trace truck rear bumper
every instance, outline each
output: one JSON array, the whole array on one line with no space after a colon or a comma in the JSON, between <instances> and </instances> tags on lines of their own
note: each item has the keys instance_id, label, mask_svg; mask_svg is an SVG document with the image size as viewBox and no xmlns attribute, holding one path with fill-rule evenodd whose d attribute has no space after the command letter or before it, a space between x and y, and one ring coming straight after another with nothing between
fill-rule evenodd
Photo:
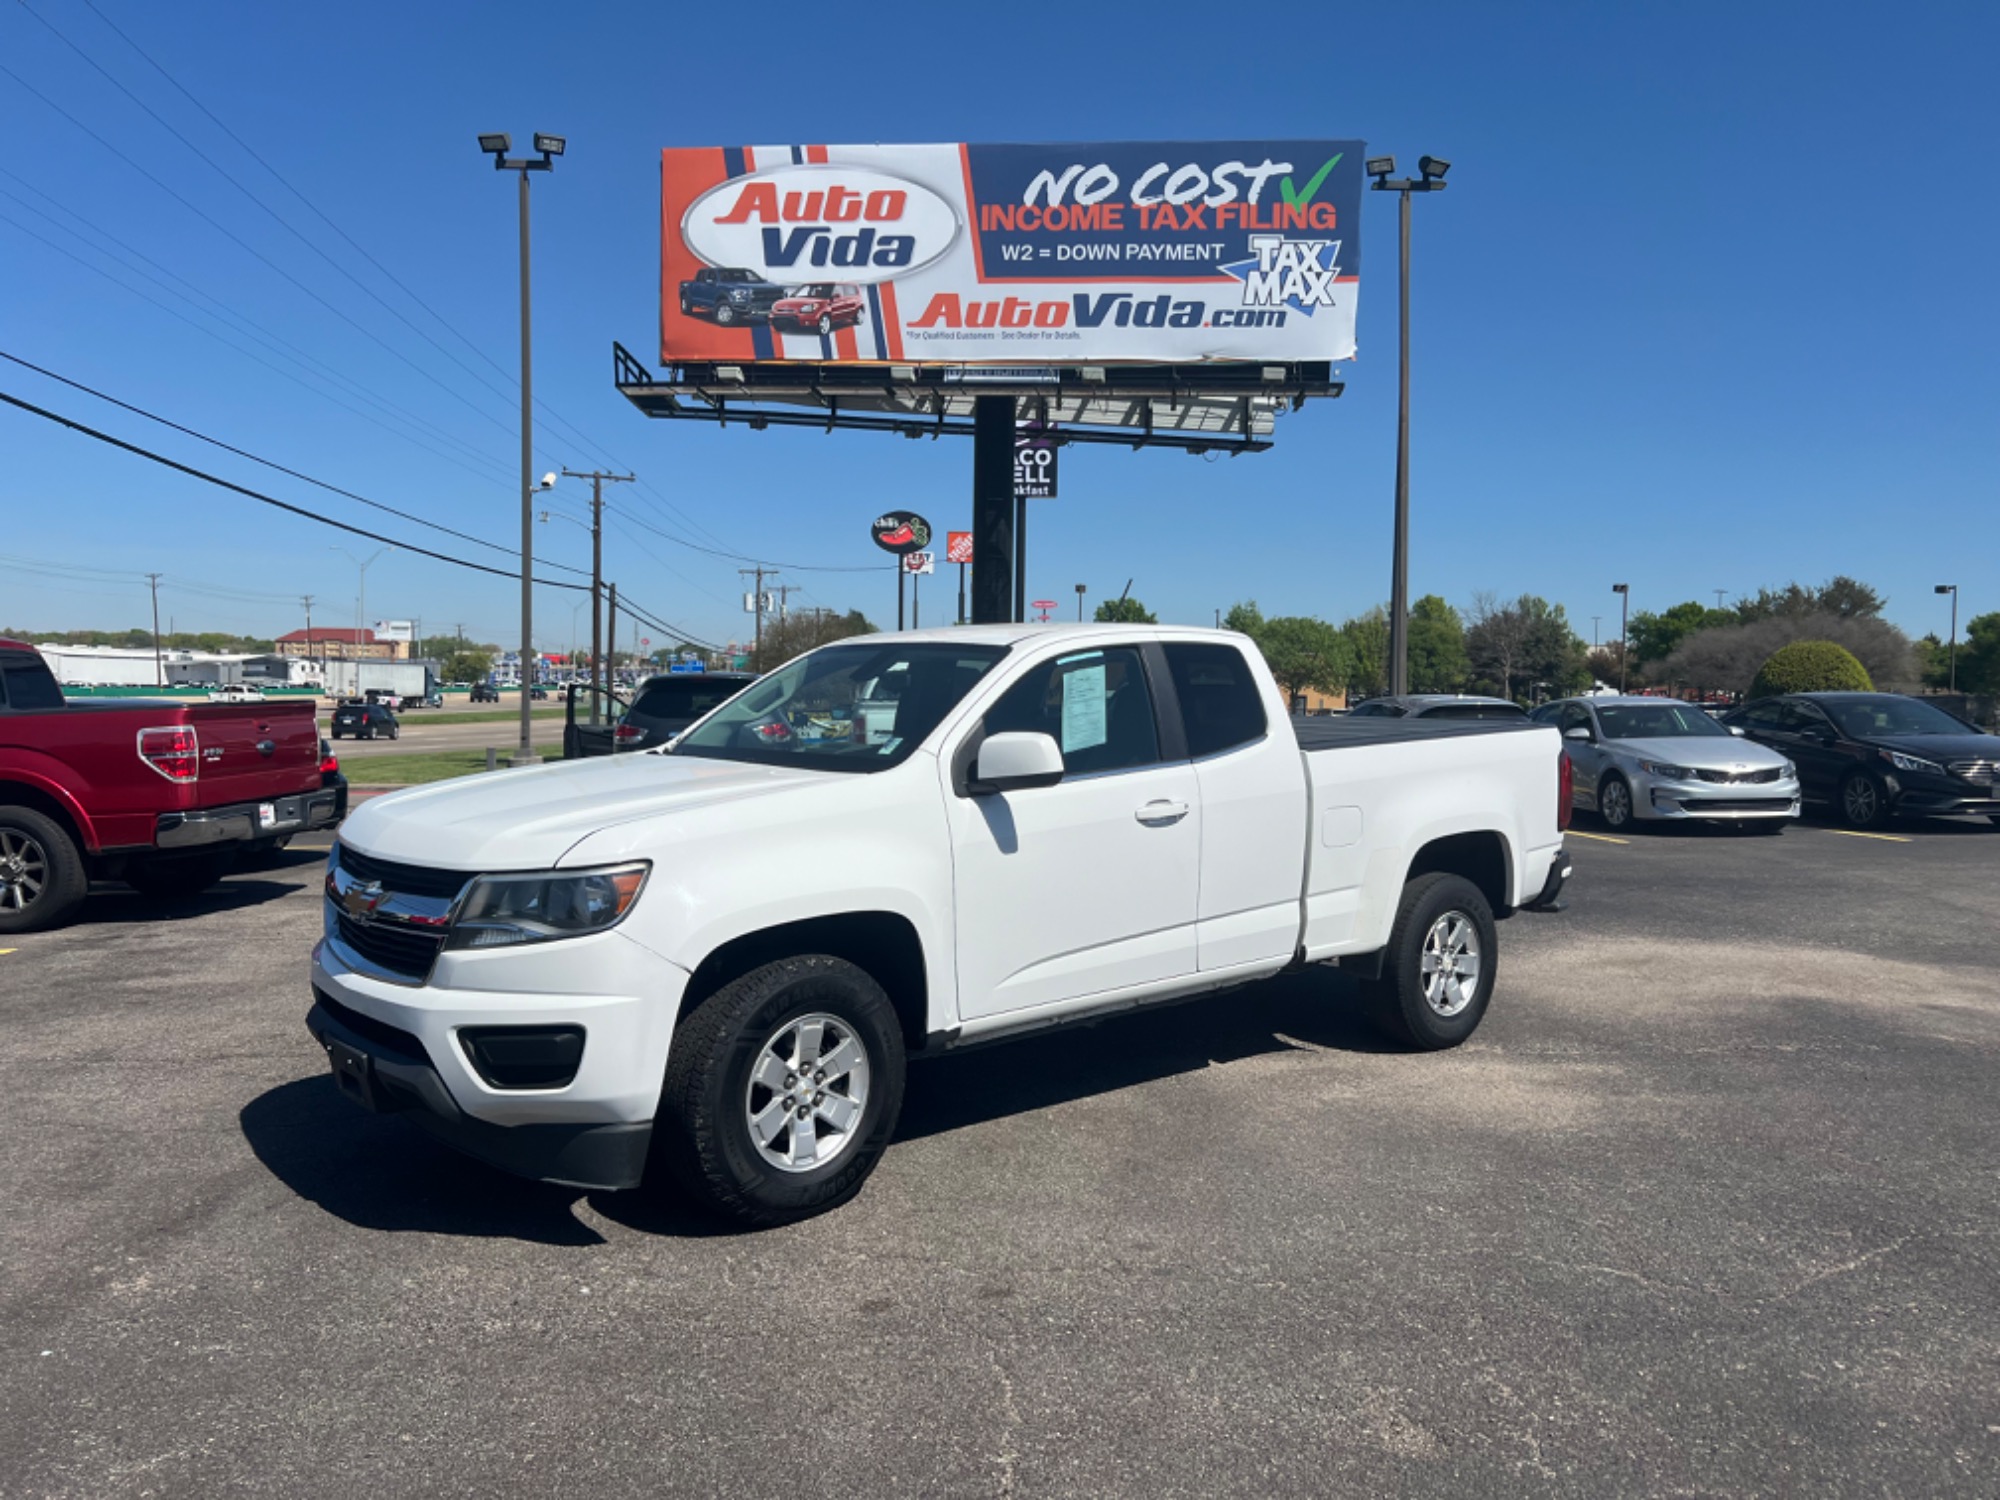
<instances>
[{"instance_id":1,"label":"truck rear bumper","mask_svg":"<svg viewBox=\"0 0 2000 1500\"><path fill-rule=\"evenodd\" d=\"M452 1147L496 1167L524 1177L588 1189L624 1189L637 1186L643 1176L652 1130L652 1121L599 1123L538 1122L506 1126L468 1116L461 1110L416 1036L368 1018L315 989L315 1002L307 1016L307 1028L326 1051L337 1086L353 1102L373 1112L409 1112L424 1128Z\"/></svg>"},{"instance_id":2,"label":"truck rear bumper","mask_svg":"<svg viewBox=\"0 0 2000 1500\"><path fill-rule=\"evenodd\" d=\"M238 804L186 812L170 812L159 815L155 828L155 846L162 849L184 849L286 835L334 825L340 818L340 791L334 787L323 788L260 802Z\"/></svg>"}]
</instances>

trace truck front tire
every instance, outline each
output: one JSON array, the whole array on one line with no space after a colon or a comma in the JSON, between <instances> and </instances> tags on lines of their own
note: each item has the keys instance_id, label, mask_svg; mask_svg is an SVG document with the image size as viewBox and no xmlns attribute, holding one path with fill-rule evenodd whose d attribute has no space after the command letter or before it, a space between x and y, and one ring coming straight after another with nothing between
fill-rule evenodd
<instances>
[{"instance_id":1,"label":"truck front tire","mask_svg":"<svg viewBox=\"0 0 2000 1500\"><path fill-rule=\"evenodd\" d=\"M843 958L804 954L764 965L713 992L685 1017L673 1039L654 1136L654 1164L700 1204L717 1214L760 1227L795 1221L832 1209L855 1195L884 1152L898 1120L904 1089L905 1053L900 1022L887 995L871 975Z\"/></svg>"},{"instance_id":2,"label":"truck front tire","mask_svg":"<svg viewBox=\"0 0 2000 1500\"><path fill-rule=\"evenodd\" d=\"M1435 872L1415 877L1406 885L1384 957L1384 974L1375 987L1376 1008L1384 1029L1397 1039L1424 1051L1457 1047L1478 1028L1493 992L1498 954L1497 930L1488 901L1476 885L1459 875Z\"/></svg>"},{"instance_id":3,"label":"truck front tire","mask_svg":"<svg viewBox=\"0 0 2000 1500\"><path fill-rule=\"evenodd\" d=\"M62 826L39 812L16 806L0 806L0 935L45 930L64 922L87 895L88 879L74 841Z\"/></svg>"}]
</instances>

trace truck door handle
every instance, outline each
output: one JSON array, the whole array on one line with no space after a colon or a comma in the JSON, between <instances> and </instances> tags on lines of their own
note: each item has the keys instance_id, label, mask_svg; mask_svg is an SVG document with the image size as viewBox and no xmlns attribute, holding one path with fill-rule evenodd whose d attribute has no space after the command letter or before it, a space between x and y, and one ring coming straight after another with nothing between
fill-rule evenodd
<instances>
[{"instance_id":1,"label":"truck door handle","mask_svg":"<svg viewBox=\"0 0 2000 1500\"><path fill-rule=\"evenodd\" d=\"M1135 816L1138 821L1149 826L1168 826L1185 817L1189 810L1187 803L1175 800L1157 799L1135 809Z\"/></svg>"}]
</instances>

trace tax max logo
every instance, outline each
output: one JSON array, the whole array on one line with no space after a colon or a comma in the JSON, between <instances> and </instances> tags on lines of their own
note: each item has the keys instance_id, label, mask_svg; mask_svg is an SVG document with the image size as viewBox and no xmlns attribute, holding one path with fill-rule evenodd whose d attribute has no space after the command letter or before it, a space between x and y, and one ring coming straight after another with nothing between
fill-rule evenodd
<instances>
[{"instance_id":1,"label":"tax max logo","mask_svg":"<svg viewBox=\"0 0 2000 1500\"><path fill-rule=\"evenodd\" d=\"M1310 317L1316 309L1335 305L1340 239L1297 239L1271 234L1251 234L1247 239L1253 258L1223 265L1221 269L1244 284L1243 305L1248 307L1289 308Z\"/></svg>"}]
</instances>

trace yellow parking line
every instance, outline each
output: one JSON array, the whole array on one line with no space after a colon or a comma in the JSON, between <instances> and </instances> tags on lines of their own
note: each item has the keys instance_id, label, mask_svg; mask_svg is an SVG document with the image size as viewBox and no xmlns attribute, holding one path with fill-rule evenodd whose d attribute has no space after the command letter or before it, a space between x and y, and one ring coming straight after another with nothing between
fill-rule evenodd
<instances>
[{"instance_id":1,"label":"yellow parking line","mask_svg":"<svg viewBox=\"0 0 2000 1500\"><path fill-rule=\"evenodd\" d=\"M1913 841L1910 837L1843 829L1826 829L1825 832L1846 836L1884 841L1909 843Z\"/></svg>"},{"instance_id":2,"label":"yellow parking line","mask_svg":"<svg viewBox=\"0 0 2000 1500\"><path fill-rule=\"evenodd\" d=\"M0 956L4 956L12 954L19 950L15 948L5 948L0 950Z\"/></svg>"},{"instance_id":3,"label":"yellow parking line","mask_svg":"<svg viewBox=\"0 0 2000 1500\"><path fill-rule=\"evenodd\" d=\"M1566 837L1574 837L1620 845L1630 844L1630 840L1616 837L1580 831L1572 828L1566 832Z\"/></svg>"}]
</instances>

